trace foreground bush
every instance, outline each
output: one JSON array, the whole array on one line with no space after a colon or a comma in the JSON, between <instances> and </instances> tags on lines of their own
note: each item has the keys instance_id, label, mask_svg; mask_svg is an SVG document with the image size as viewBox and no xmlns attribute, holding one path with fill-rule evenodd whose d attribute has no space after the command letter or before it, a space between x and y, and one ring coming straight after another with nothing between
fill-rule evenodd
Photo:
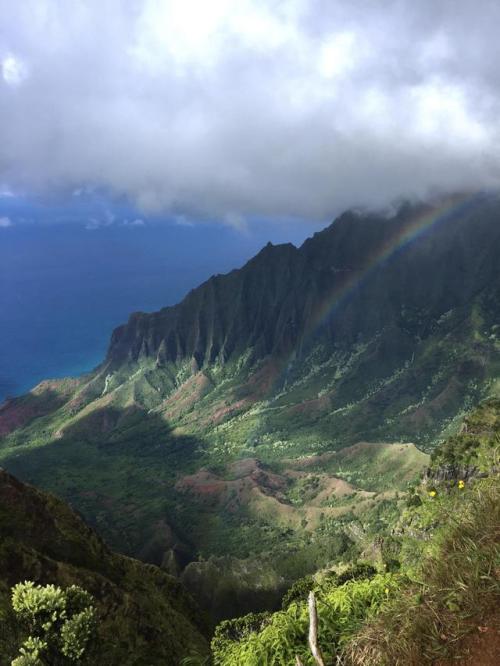
<instances>
[{"instance_id":1,"label":"foreground bush","mask_svg":"<svg viewBox=\"0 0 500 666\"><path fill-rule=\"evenodd\" d=\"M91 595L76 585L65 589L52 585L41 586L27 581L12 587L12 605L15 613L29 634L20 649L20 656L12 662L12 666L55 666L80 662L95 629L95 612Z\"/></svg>"},{"instance_id":2,"label":"foreground bush","mask_svg":"<svg viewBox=\"0 0 500 666\"><path fill-rule=\"evenodd\" d=\"M314 664L307 642L309 619L306 601L294 601L286 609L262 619L262 623L246 623L246 631L234 632L231 621L223 623L217 628L212 645L215 666L243 665L248 666L286 666L294 664L297 654L305 666ZM319 639L320 646L326 659L332 661L334 657L361 626L364 621L375 613L397 589L399 577L389 574L378 574L371 579L351 580L338 587L333 582L331 587L321 586L315 590L317 602ZM240 621L240 627L245 627Z\"/></svg>"}]
</instances>

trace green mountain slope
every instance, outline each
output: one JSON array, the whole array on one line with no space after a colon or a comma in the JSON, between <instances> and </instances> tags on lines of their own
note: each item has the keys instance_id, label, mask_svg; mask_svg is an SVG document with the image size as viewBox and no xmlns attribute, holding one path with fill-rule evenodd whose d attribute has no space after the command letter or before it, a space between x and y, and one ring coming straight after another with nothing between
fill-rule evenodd
<instances>
[{"instance_id":1,"label":"green mountain slope","mask_svg":"<svg viewBox=\"0 0 500 666\"><path fill-rule=\"evenodd\" d=\"M0 460L9 471L70 501L114 548L157 564L180 576L217 618L279 603L280 591L293 580L358 548L351 528L365 510L383 509L424 466L435 442L458 428L462 415L485 396L498 394L500 370L500 200L492 196L459 197L438 207L405 205L392 217L350 212L299 247L269 245L241 269L213 278L191 292L181 304L151 314L137 313L113 333L107 357L94 372L73 380L43 382L29 394L0 406ZM418 233L420 220L437 220L425 233ZM242 577L245 568L263 575ZM398 444L413 442L419 449Z\"/></svg>"},{"instance_id":2,"label":"green mountain slope","mask_svg":"<svg viewBox=\"0 0 500 666\"><path fill-rule=\"evenodd\" d=\"M306 599L309 589L315 592L319 619L319 644L326 664L341 663L347 666L378 666L398 664L412 666L459 663L494 664L498 658L498 647L500 588L500 480L498 462L500 451L500 400L486 402L466 418L462 432L438 447L421 483L400 496L394 517L385 527L378 524L376 533L364 533L365 555L378 570L364 563L344 570L324 570L294 588L294 594L285 597L282 611L272 614L253 615L221 623L216 630L212 644L215 666L242 664L248 666L293 666L298 655L305 666L316 664L308 645L309 616Z\"/></svg>"},{"instance_id":3,"label":"green mountain slope","mask_svg":"<svg viewBox=\"0 0 500 666\"><path fill-rule=\"evenodd\" d=\"M0 468L0 652L2 664L10 663L22 641L19 627L10 608L10 588L17 582L31 580L44 584L51 583L66 587L76 583L88 591L96 598L98 614L98 635L95 647L95 662L101 666L170 664L177 666L182 658L195 649L202 653L207 651L203 622L200 612L178 582L155 567L111 552L97 535L65 504L51 495L23 484Z\"/></svg>"}]
</instances>

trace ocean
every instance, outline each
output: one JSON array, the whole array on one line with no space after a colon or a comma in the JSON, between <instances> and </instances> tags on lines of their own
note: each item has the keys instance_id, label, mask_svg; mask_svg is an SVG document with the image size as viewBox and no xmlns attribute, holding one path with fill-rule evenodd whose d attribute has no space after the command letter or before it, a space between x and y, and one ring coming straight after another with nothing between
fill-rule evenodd
<instances>
[{"instance_id":1,"label":"ocean","mask_svg":"<svg viewBox=\"0 0 500 666\"><path fill-rule=\"evenodd\" d=\"M300 243L317 228L312 225L255 225L249 232L218 225L183 226L168 223L130 227L116 225L90 230L78 223L50 225L22 224L0 230L0 400L26 392L43 379L78 375L95 367L104 357L112 330L135 311L152 311L177 302L190 290L214 274L223 273L240 266L257 252L267 241Z\"/></svg>"}]
</instances>

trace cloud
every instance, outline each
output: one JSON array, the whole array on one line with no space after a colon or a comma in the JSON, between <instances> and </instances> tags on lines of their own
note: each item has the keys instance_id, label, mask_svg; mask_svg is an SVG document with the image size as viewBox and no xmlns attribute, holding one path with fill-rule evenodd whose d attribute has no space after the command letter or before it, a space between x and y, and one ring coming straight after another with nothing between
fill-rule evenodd
<instances>
[{"instance_id":1,"label":"cloud","mask_svg":"<svg viewBox=\"0 0 500 666\"><path fill-rule=\"evenodd\" d=\"M174 224L178 226L189 227L194 227L195 223L184 215L177 215L174 219Z\"/></svg>"},{"instance_id":2,"label":"cloud","mask_svg":"<svg viewBox=\"0 0 500 666\"><path fill-rule=\"evenodd\" d=\"M137 218L138 219L130 220L124 219L122 224L125 226L134 227L140 227L145 226L145 222L143 219Z\"/></svg>"},{"instance_id":3,"label":"cloud","mask_svg":"<svg viewBox=\"0 0 500 666\"><path fill-rule=\"evenodd\" d=\"M88 230L94 230L113 225L116 219L116 215L109 210L110 209L105 209L100 217L94 216L90 217L84 227ZM81 193L75 194L75 191L73 191L71 196L81 196Z\"/></svg>"},{"instance_id":4,"label":"cloud","mask_svg":"<svg viewBox=\"0 0 500 666\"><path fill-rule=\"evenodd\" d=\"M231 212L224 215L221 221L226 225L240 232L248 232L248 224L246 220L242 214Z\"/></svg>"},{"instance_id":5,"label":"cloud","mask_svg":"<svg viewBox=\"0 0 500 666\"><path fill-rule=\"evenodd\" d=\"M9 217L0 217L0 229L5 229L13 226L13 223Z\"/></svg>"},{"instance_id":6,"label":"cloud","mask_svg":"<svg viewBox=\"0 0 500 666\"><path fill-rule=\"evenodd\" d=\"M15 197L14 193L6 187L1 185L0 186L0 198L11 198Z\"/></svg>"},{"instance_id":7,"label":"cloud","mask_svg":"<svg viewBox=\"0 0 500 666\"><path fill-rule=\"evenodd\" d=\"M500 172L500 42L496 35L500 19L500 3L465 0L386 0L377 3L364 0L289 0L282 4L271 0L145 0L141 3L105 2L65 3L54 0L0 1L0 12L8 29L0 33L0 129L0 180L12 191L79 194L99 187L115 196L128 198L145 214L162 212L186 219L211 217L236 226L252 216L299 216L324 220L342 208L354 205L383 205L398 196L423 196L432 191L498 186Z\"/></svg>"},{"instance_id":8,"label":"cloud","mask_svg":"<svg viewBox=\"0 0 500 666\"><path fill-rule=\"evenodd\" d=\"M90 218L85 225L85 229L88 230L93 231L98 229L102 227L103 226L102 222L95 218Z\"/></svg>"},{"instance_id":9,"label":"cloud","mask_svg":"<svg viewBox=\"0 0 500 666\"><path fill-rule=\"evenodd\" d=\"M28 75L25 64L13 55L8 55L1 61L1 70L4 81L10 86L16 86L22 83Z\"/></svg>"}]
</instances>

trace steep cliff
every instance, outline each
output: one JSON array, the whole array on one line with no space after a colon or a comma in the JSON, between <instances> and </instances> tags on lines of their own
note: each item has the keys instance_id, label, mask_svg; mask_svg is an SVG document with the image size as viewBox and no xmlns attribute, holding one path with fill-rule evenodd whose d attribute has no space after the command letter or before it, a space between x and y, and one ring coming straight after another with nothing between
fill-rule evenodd
<instances>
[{"instance_id":1,"label":"steep cliff","mask_svg":"<svg viewBox=\"0 0 500 666\"><path fill-rule=\"evenodd\" d=\"M75 380L43 382L30 393L0 406L0 459L9 472L69 499L114 548L178 572L188 564L191 578L220 566L196 565L197 559L235 557L234 573L249 559L265 557L271 580L291 580L351 547L343 525L361 514L369 503L383 503L424 467L426 456L438 441L457 430L466 411L483 399L500 393L500 199L490 194L456 196L428 205L403 205L392 216L350 211L299 247L268 245L242 268L210 279L176 305L151 314L134 313L128 323L114 331L107 356L95 371ZM342 481L351 485L348 493L338 493ZM256 598L255 590L246 588L245 599ZM421 451L396 444L413 442Z\"/></svg>"}]
</instances>

